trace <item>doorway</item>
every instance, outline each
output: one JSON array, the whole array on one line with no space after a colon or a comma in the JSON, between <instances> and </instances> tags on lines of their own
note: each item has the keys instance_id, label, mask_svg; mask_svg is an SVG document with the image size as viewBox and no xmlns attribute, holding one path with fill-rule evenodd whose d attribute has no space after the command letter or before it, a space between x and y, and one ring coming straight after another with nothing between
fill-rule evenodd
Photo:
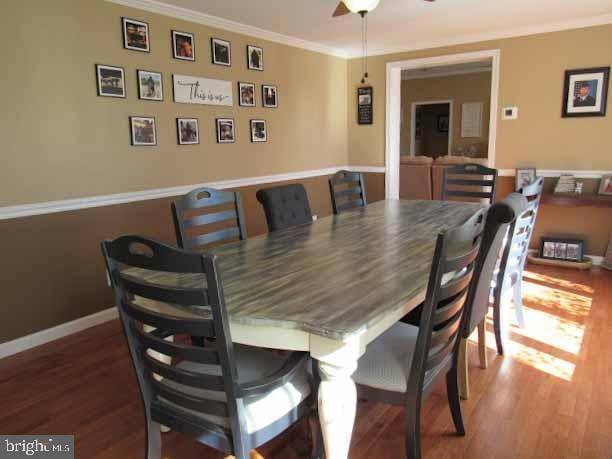
<instances>
[{"instance_id":1,"label":"doorway","mask_svg":"<svg viewBox=\"0 0 612 459\"><path fill-rule=\"evenodd\" d=\"M451 154L452 140L452 128L453 100L441 101L413 102L411 107L410 152L410 156L427 156L434 159L440 156Z\"/></svg>"}]
</instances>

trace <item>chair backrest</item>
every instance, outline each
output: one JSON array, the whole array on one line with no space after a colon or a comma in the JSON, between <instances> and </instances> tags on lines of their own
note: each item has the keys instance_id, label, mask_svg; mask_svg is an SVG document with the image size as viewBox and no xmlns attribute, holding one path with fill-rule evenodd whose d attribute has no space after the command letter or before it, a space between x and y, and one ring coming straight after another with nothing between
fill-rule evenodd
<instances>
[{"instance_id":1,"label":"chair backrest","mask_svg":"<svg viewBox=\"0 0 612 459\"><path fill-rule=\"evenodd\" d=\"M225 308L222 288L217 270L215 257L177 249L139 236L124 236L112 241L103 241L102 248L139 385L147 419L166 425L175 430L190 432L193 427L193 413L230 420L231 432L212 421L197 419L203 442L231 451L232 435L240 435L240 430L237 398L240 394L227 313ZM202 276L202 285L199 289L164 285L154 282L158 272L173 273L188 273ZM184 362L207 365L214 369L206 374L181 369L166 363L159 354ZM208 337L215 340L215 346L199 347L191 345L190 341L178 339L180 335ZM183 308L207 308L210 317L201 317L179 310ZM139 268L147 273L147 279L126 272L124 268ZM156 305L156 311L146 307L147 302ZM174 335L174 342L163 339Z\"/></svg>"},{"instance_id":2,"label":"chair backrest","mask_svg":"<svg viewBox=\"0 0 612 459\"><path fill-rule=\"evenodd\" d=\"M257 191L256 196L258 200L263 206L267 221L268 229L271 232L280 230L294 226L312 222L312 215L307 194L303 185L299 184L291 184L287 185L262 189Z\"/></svg>"},{"instance_id":3,"label":"chair backrest","mask_svg":"<svg viewBox=\"0 0 612 459\"><path fill-rule=\"evenodd\" d=\"M197 249L213 244L238 238L243 240L247 237L240 194L236 192L222 191L210 188L199 188L193 190L178 200L172 202L171 207L178 246L185 249ZM211 232L201 233L208 225L212 225L216 228ZM218 207L217 209L206 213L198 213L197 210L206 210L213 207Z\"/></svg>"},{"instance_id":4,"label":"chair backrest","mask_svg":"<svg viewBox=\"0 0 612 459\"><path fill-rule=\"evenodd\" d=\"M329 180L329 185L333 210L334 214L338 214L343 211L354 208L361 208L366 207L367 203L364 180L361 173L342 170L334 174Z\"/></svg>"},{"instance_id":5,"label":"chair backrest","mask_svg":"<svg viewBox=\"0 0 612 459\"><path fill-rule=\"evenodd\" d=\"M484 319L488 313L492 281L494 280L495 271L499 266L504 241L511 225L514 221L516 216L521 214L527 206L527 200L521 195L517 193L512 193L502 201L493 204L488 211L479 254L477 260L473 279L468 297L468 315L463 332L463 337L468 338L473 331Z\"/></svg>"},{"instance_id":6,"label":"chair backrest","mask_svg":"<svg viewBox=\"0 0 612 459\"><path fill-rule=\"evenodd\" d=\"M496 169L486 167L480 164L469 163L443 169L443 176L441 198L443 200L454 197L461 198L464 200L474 199L483 200L487 200L489 204L494 203L497 184L498 172Z\"/></svg>"},{"instance_id":7,"label":"chair backrest","mask_svg":"<svg viewBox=\"0 0 612 459\"><path fill-rule=\"evenodd\" d=\"M407 390L409 397L420 395L424 389L425 374L429 371L444 366L456 365L458 347L461 335L461 329L466 316L464 312L485 225L486 211L482 208L463 224L438 235L425 300L423 306L416 345L412 361ZM443 278L451 277L445 283Z\"/></svg>"}]
</instances>

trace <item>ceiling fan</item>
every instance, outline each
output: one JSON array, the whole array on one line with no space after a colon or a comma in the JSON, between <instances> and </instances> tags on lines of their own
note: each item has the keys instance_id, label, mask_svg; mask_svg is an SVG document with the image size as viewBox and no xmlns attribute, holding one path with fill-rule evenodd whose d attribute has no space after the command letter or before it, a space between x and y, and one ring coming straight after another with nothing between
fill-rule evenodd
<instances>
[{"instance_id":1,"label":"ceiling fan","mask_svg":"<svg viewBox=\"0 0 612 459\"><path fill-rule=\"evenodd\" d=\"M362 17L369 12L376 8L380 1L381 0L341 0L331 16L336 17L345 15L351 13L356 13L361 15ZM432 2L436 0L423 0L425 1Z\"/></svg>"}]
</instances>

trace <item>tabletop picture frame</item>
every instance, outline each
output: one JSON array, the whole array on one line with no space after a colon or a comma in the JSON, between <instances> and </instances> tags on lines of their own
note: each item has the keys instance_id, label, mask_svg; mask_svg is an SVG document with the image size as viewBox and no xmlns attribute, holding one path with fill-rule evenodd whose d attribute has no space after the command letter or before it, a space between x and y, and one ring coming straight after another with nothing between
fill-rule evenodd
<instances>
[{"instance_id":1,"label":"tabletop picture frame","mask_svg":"<svg viewBox=\"0 0 612 459\"><path fill-rule=\"evenodd\" d=\"M540 249L539 254L540 258L544 259L577 262L582 262L584 257L584 241L577 239L571 239L548 237L542 237L540 243Z\"/></svg>"}]
</instances>

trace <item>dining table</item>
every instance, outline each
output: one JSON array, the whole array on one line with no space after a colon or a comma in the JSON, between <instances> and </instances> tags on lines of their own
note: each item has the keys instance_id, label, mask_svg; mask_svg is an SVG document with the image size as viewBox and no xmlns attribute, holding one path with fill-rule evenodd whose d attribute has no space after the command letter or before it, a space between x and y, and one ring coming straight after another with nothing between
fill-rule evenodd
<instances>
[{"instance_id":1,"label":"dining table","mask_svg":"<svg viewBox=\"0 0 612 459\"><path fill-rule=\"evenodd\" d=\"M327 459L347 459L357 406L356 386L351 377L368 345L424 300L437 236L440 232L461 224L481 208L481 204L463 202L406 200L382 200L351 211L320 218L313 222L223 245L207 250L216 256L228 314L232 341L241 344L284 350L308 352L317 362L320 378L318 393L319 415ZM197 287L202 284L202 278L192 274L156 273L156 282L183 287Z\"/></svg>"}]
</instances>

